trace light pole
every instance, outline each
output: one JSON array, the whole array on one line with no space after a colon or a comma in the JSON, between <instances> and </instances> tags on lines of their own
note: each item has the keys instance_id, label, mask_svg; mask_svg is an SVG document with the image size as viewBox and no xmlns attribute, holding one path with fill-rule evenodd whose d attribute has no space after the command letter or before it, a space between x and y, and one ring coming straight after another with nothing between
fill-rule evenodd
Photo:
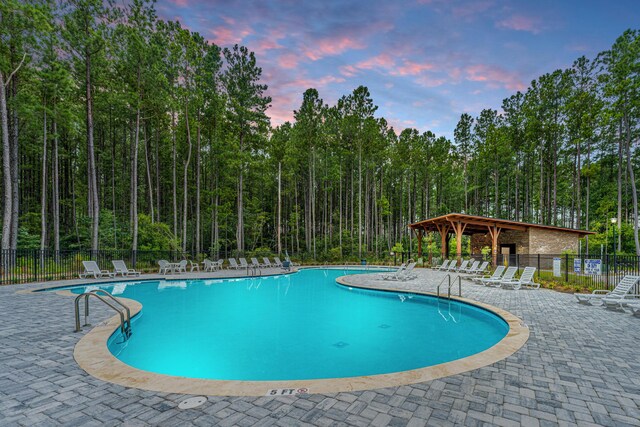
<instances>
[{"instance_id":1,"label":"light pole","mask_svg":"<svg viewBox=\"0 0 640 427\"><path fill-rule=\"evenodd\" d=\"M616 238L617 218L615 217L610 220L612 224L613 228L613 255L614 261L613 259L614 265L614 276L616 273L616 267L617 269L616 260Z\"/></svg>"}]
</instances>

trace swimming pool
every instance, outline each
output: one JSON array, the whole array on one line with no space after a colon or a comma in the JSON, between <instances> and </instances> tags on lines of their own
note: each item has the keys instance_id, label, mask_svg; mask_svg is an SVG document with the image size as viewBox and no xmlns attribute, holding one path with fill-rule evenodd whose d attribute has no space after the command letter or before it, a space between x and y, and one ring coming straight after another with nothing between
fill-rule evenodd
<instances>
[{"instance_id":1,"label":"swimming pool","mask_svg":"<svg viewBox=\"0 0 640 427\"><path fill-rule=\"evenodd\" d=\"M335 269L306 269L294 274L257 278L177 281L142 281L99 286L116 295L138 300L143 306L142 313L134 319L132 337L124 343L118 331L109 338L108 349L122 362L140 370L180 377L221 380L260 381L304 380L366 376L406 371L435 365L477 354L495 345L509 332L509 325L499 316L478 306L421 295L360 289L337 284L337 277L366 271ZM75 293L81 293L85 287L71 289Z\"/></svg>"}]
</instances>

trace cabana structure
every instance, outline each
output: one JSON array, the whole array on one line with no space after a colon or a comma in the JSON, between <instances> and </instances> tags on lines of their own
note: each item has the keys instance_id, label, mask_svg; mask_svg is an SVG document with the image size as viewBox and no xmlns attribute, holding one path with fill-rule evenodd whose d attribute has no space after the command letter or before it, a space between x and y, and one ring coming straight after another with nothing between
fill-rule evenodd
<instances>
[{"instance_id":1,"label":"cabana structure","mask_svg":"<svg viewBox=\"0 0 640 427\"><path fill-rule=\"evenodd\" d=\"M459 259L462 251L462 235L471 235L471 254L480 254L483 247L487 246L491 247L495 265L498 253L505 255L524 254L559 254L564 251L569 250L577 251L579 238L595 233L589 231L536 224L456 213L452 213L410 224L409 226L418 236L418 257L422 256L422 238L426 232L436 232L440 235L443 260L449 257L448 243L451 235L455 235L457 244L457 255Z\"/></svg>"}]
</instances>

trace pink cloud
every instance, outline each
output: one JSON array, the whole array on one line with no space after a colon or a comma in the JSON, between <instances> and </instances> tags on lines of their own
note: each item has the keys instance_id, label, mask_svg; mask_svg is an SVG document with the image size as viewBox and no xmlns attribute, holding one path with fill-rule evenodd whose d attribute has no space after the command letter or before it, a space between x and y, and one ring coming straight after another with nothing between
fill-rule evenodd
<instances>
[{"instance_id":1,"label":"pink cloud","mask_svg":"<svg viewBox=\"0 0 640 427\"><path fill-rule=\"evenodd\" d=\"M188 5L188 0L171 0L171 4L172 3L178 6L183 7L189 6Z\"/></svg>"},{"instance_id":2,"label":"pink cloud","mask_svg":"<svg viewBox=\"0 0 640 427\"><path fill-rule=\"evenodd\" d=\"M518 31L523 31L532 33L537 34L541 32L542 28L541 23L539 19L535 17L520 15L514 15L496 23L496 26L499 28L508 29Z\"/></svg>"},{"instance_id":3,"label":"pink cloud","mask_svg":"<svg viewBox=\"0 0 640 427\"><path fill-rule=\"evenodd\" d=\"M475 1L467 3L462 6L454 7L452 11L453 16L458 19L471 19L476 17L480 14L490 9L494 4L494 2L490 0L486 1Z\"/></svg>"},{"instance_id":4,"label":"pink cloud","mask_svg":"<svg viewBox=\"0 0 640 427\"><path fill-rule=\"evenodd\" d=\"M366 47L363 43L347 36L339 36L337 37L333 37L321 39L310 45L306 45L302 49L303 54L310 60L315 61L327 56L332 56L337 55L349 50L362 49Z\"/></svg>"},{"instance_id":5,"label":"pink cloud","mask_svg":"<svg viewBox=\"0 0 640 427\"><path fill-rule=\"evenodd\" d=\"M299 60L299 55L297 55L293 53L284 53L278 57L277 62L278 65L283 68L290 69L296 68L298 64Z\"/></svg>"},{"instance_id":6,"label":"pink cloud","mask_svg":"<svg viewBox=\"0 0 640 427\"><path fill-rule=\"evenodd\" d=\"M410 61L405 61L403 65L397 68L396 71L392 72L393 75L407 76L408 75L417 75L421 74L425 71L429 71L434 69L436 67L432 64L427 62L421 63L414 62Z\"/></svg>"},{"instance_id":7,"label":"pink cloud","mask_svg":"<svg viewBox=\"0 0 640 427\"><path fill-rule=\"evenodd\" d=\"M466 79L470 81L481 82L485 82L491 88L503 87L510 90L524 90L526 87L517 73L510 72L498 67L484 64L477 64L464 68Z\"/></svg>"},{"instance_id":8,"label":"pink cloud","mask_svg":"<svg viewBox=\"0 0 640 427\"><path fill-rule=\"evenodd\" d=\"M210 31L213 36L212 41L219 46L227 46L232 45L237 43L241 43L244 38L252 34L251 30L247 28L241 29L232 29L228 27L224 27L220 26L220 27L215 28Z\"/></svg>"}]
</instances>

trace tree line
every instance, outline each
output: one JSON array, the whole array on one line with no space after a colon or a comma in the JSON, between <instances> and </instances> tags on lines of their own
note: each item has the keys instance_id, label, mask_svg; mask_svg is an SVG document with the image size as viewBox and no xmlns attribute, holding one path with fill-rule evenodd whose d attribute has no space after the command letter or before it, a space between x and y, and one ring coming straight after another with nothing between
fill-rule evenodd
<instances>
[{"instance_id":1,"label":"tree line","mask_svg":"<svg viewBox=\"0 0 640 427\"><path fill-rule=\"evenodd\" d=\"M476 117L462 113L452 139L409 128L397 133L384 118L376 116L377 107L365 85L328 106L313 87L305 91L293 121L272 128L267 113L271 100L254 53L243 46L219 47L177 23L158 19L152 0L133 0L124 4L95 0L4 0L0 5L0 115L2 142L2 249L171 249L222 256L248 252L286 252L324 259L386 255L397 242L415 246L407 224L451 211L598 231L590 245L603 243L614 230L608 219L617 217L617 251L639 253L637 188L640 67L640 32L626 30L609 49L592 58L578 57L571 67L539 76L527 89L504 100L500 109L485 109Z\"/></svg>"}]
</instances>

